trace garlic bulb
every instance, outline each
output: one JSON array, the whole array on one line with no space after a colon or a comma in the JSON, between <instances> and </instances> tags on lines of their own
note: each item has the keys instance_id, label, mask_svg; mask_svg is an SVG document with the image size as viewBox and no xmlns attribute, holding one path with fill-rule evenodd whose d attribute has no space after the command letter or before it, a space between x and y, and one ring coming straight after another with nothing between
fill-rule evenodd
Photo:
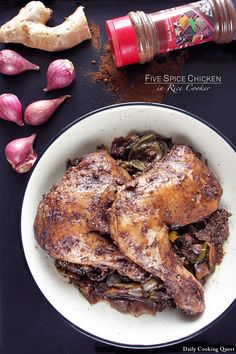
<instances>
[{"instance_id":1,"label":"garlic bulb","mask_svg":"<svg viewBox=\"0 0 236 354\"><path fill-rule=\"evenodd\" d=\"M7 49L5 49L0 51L0 73L7 75L14 75L30 70L39 70L39 66L32 63L27 60L21 56L21 55L14 51Z\"/></svg>"},{"instance_id":2,"label":"garlic bulb","mask_svg":"<svg viewBox=\"0 0 236 354\"><path fill-rule=\"evenodd\" d=\"M5 155L7 159L7 160L11 165L14 170L18 173L25 173L29 171L35 162L37 158L37 154L36 153L33 149L33 144L36 137L36 134L32 134L31 136L24 138L19 138L12 141L8 143L5 149Z\"/></svg>"},{"instance_id":3,"label":"garlic bulb","mask_svg":"<svg viewBox=\"0 0 236 354\"><path fill-rule=\"evenodd\" d=\"M24 120L27 124L36 126L45 123L53 114L57 109L67 98L72 97L69 95L65 95L58 98L49 100L42 100L36 101L27 106L27 107L24 114Z\"/></svg>"},{"instance_id":4,"label":"garlic bulb","mask_svg":"<svg viewBox=\"0 0 236 354\"><path fill-rule=\"evenodd\" d=\"M68 86L72 83L75 78L75 69L73 63L67 59L60 59L53 61L49 66L47 72L47 87L43 90L46 92L56 89L60 89Z\"/></svg>"},{"instance_id":5,"label":"garlic bulb","mask_svg":"<svg viewBox=\"0 0 236 354\"><path fill-rule=\"evenodd\" d=\"M20 126L24 124L22 120L22 107L21 103L16 95L10 93L7 93L0 95L0 118L5 119L3 120L11 121L15 123Z\"/></svg>"}]
</instances>

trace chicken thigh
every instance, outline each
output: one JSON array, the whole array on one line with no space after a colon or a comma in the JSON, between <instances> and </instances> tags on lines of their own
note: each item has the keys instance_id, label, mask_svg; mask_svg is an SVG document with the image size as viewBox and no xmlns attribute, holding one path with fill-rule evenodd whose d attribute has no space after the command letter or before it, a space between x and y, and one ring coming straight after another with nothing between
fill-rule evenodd
<instances>
[{"instance_id":1,"label":"chicken thigh","mask_svg":"<svg viewBox=\"0 0 236 354\"><path fill-rule=\"evenodd\" d=\"M59 184L53 186L49 192L43 196L43 200L40 202L34 224L35 237L39 245L53 258L83 265L90 265L96 267L108 267L112 269L116 269L120 274L125 275L136 281L141 281L146 278L146 272L136 265L128 260L115 246L110 240L103 235L109 233L109 229L107 217L107 211L115 197L118 186L123 184L131 179L128 173L105 151L101 151L86 155L77 166L69 168Z\"/></svg>"},{"instance_id":2,"label":"chicken thigh","mask_svg":"<svg viewBox=\"0 0 236 354\"><path fill-rule=\"evenodd\" d=\"M222 188L209 168L199 160L189 147L184 145L176 145L160 162L156 162L150 170L130 182L120 189L110 210L110 228L111 236L121 250L126 256L145 270L162 279L168 291L174 299L177 307L187 314L193 315L203 312L205 306L202 286L196 279L183 265L182 261L172 250L168 236L168 227L177 227L192 223L205 217L215 211L218 207L222 192Z\"/></svg>"}]
</instances>

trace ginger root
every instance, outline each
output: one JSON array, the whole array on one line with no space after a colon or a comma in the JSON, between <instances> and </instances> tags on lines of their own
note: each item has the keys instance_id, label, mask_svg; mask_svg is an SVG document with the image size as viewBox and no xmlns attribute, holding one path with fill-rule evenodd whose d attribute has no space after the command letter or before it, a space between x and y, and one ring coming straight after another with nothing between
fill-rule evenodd
<instances>
[{"instance_id":1,"label":"ginger root","mask_svg":"<svg viewBox=\"0 0 236 354\"><path fill-rule=\"evenodd\" d=\"M20 43L32 48L35 48L47 51L59 51L71 48L75 46L83 41L91 38L91 34L88 25L82 6L78 7L73 14L66 18L63 23L54 27L50 27L46 26L47 21L52 17L52 10L48 8L40 1L31 1L19 11L18 15L7 22L0 27L0 42L9 43Z\"/></svg>"}]
</instances>

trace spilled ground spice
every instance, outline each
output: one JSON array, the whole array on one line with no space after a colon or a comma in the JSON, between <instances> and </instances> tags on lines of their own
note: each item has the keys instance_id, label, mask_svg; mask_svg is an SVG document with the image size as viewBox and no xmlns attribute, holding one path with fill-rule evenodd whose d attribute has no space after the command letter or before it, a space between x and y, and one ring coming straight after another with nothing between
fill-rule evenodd
<instances>
[{"instance_id":1,"label":"spilled ground spice","mask_svg":"<svg viewBox=\"0 0 236 354\"><path fill-rule=\"evenodd\" d=\"M92 44L96 51L97 49L97 51L101 50L102 44L101 36L100 31L100 29L98 25L92 20L91 19L89 26L92 37Z\"/></svg>"},{"instance_id":2,"label":"spilled ground spice","mask_svg":"<svg viewBox=\"0 0 236 354\"><path fill-rule=\"evenodd\" d=\"M123 68L116 68L111 54L109 45L108 43L102 44L99 28L94 22L93 24L91 32L96 34L93 40L93 47L97 50L100 57L97 70L90 72L88 77L95 82L101 82L105 84L104 89L114 97L115 102L136 102L141 101L162 103L168 90L168 85L163 84L164 75L171 75L175 76L181 74L186 56L186 51L173 52L166 55L162 55L157 57L149 63L142 65L139 64L127 66ZM148 75L155 77L160 76L162 83L156 83L144 82Z\"/></svg>"}]
</instances>

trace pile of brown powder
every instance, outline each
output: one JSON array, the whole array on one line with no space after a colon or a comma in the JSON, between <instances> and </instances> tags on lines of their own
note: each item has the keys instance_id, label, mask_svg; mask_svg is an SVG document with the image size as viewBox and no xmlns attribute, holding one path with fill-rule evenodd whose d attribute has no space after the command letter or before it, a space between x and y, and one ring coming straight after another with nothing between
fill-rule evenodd
<instances>
[{"instance_id":1,"label":"pile of brown powder","mask_svg":"<svg viewBox=\"0 0 236 354\"><path fill-rule=\"evenodd\" d=\"M172 75L176 76L181 74L186 55L186 51L180 51L157 57L149 63L142 65L139 64L127 66L123 68L116 68L111 54L108 42L102 45L99 28L94 22L91 31L94 34L93 45L100 55L99 66L97 70L89 73L90 79L95 82L104 82L106 91L110 94L113 95L116 102L136 102L140 101L151 102L163 102L168 89L168 85L160 84L156 83L152 84L144 81L147 74L153 77L161 76L162 83L164 75Z\"/></svg>"},{"instance_id":2,"label":"pile of brown powder","mask_svg":"<svg viewBox=\"0 0 236 354\"><path fill-rule=\"evenodd\" d=\"M92 20L91 19L89 26L92 38L92 44L94 48L98 51L101 50L102 44L101 36L100 31L100 29L98 25Z\"/></svg>"}]
</instances>

